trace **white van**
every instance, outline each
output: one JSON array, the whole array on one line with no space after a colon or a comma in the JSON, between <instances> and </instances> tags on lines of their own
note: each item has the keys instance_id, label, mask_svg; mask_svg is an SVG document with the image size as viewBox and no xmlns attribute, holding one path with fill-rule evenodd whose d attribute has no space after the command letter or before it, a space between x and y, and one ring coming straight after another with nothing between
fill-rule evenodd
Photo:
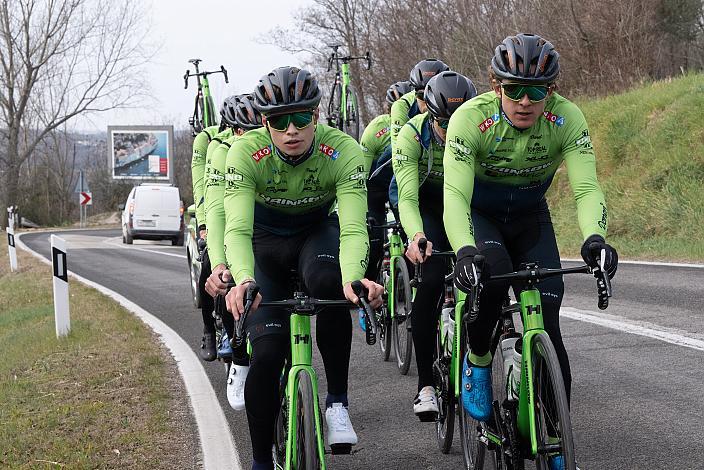
<instances>
[{"instance_id":1,"label":"white van","mask_svg":"<svg viewBox=\"0 0 704 470\"><path fill-rule=\"evenodd\" d=\"M148 239L153 240L170 239L173 245L184 246L184 226L183 207L178 188L169 184L143 183L138 186L133 187L126 201L122 215L122 221L123 243L132 244L134 239Z\"/></svg>"}]
</instances>

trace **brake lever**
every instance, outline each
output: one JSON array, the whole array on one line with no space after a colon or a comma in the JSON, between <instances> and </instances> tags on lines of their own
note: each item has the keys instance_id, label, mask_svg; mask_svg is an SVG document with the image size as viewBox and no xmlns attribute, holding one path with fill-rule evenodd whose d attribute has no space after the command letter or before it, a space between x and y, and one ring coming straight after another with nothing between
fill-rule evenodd
<instances>
[{"instance_id":1,"label":"brake lever","mask_svg":"<svg viewBox=\"0 0 704 470\"><path fill-rule=\"evenodd\" d=\"M376 343L376 325L372 320L371 315L373 310L367 299L368 291L361 281L358 280L353 282L351 286L358 298L364 312L365 332L365 339L368 345L372 345Z\"/></svg>"},{"instance_id":2,"label":"brake lever","mask_svg":"<svg viewBox=\"0 0 704 470\"><path fill-rule=\"evenodd\" d=\"M600 257L597 260L598 267L592 271L597 280L598 304L599 309L604 310L609 306L609 298L612 297L612 289L610 279L605 268L605 249L601 249Z\"/></svg>"}]
</instances>

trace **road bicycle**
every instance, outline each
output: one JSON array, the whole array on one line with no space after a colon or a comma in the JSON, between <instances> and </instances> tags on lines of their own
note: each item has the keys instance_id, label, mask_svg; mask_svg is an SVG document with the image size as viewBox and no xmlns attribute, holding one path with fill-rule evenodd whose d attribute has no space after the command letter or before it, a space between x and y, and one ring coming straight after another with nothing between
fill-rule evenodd
<instances>
[{"instance_id":1,"label":"road bicycle","mask_svg":"<svg viewBox=\"0 0 704 470\"><path fill-rule=\"evenodd\" d=\"M218 124L217 113L210 90L208 79L208 75L220 73L224 74L225 84L229 83L227 70L221 65L219 70L199 72L199 63L203 60L199 59L191 59L188 62L193 64L196 72L192 74L188 68L184 76L185 89L188 88L190 77L196 77L198 87L193 114L189 119L193 137L206 128Z\"/></svg>"},{"instance_id":2,"label":"road bicycle","mask_svg":"<svg viewBox=\"0 0 704 470\"><path fill-rule=\"evenodd\" d=\"M597 280L598 305L601 310L607 308L612 292L609 278L604 269L603 263L599 261L599 268L592 268L586 265L561 269L540 268L537 263L527 263L516 272L489 277L491 281L518 281L524 284L516 303L506 302L492 336L491 349L494 358L492 362L492 383L495 396L493 403L493 415L487 423L474 421L461 404L459 367L468 348L466 332L468 318L478 312L478 298L480 286L470 295L472 307L465 309L463 295L458 295L455 318L459 320L459 349L455 358L454 375L455 397L459 406L459 425L465 465L468 470L494 469L519 470L524 468L526 459L533 460L538 470L549 470L551 458L561 458L566 470L576 470L573 437L567 397L560 367L554 347L544 327L540 292L535 286L540 280L565 274L586 273L594 275ZM516 332L512 315L519 313L523 323L523 333ZM513 355L514 348L521 361L512 360L507 354ZM466 310L467 314L457 314Z\"/></svg>"},{"instance_id":3,"label":"road bicycle","mask_svg":"<svg viewBox=\"0 0 704 470\"><path fill-rule=\"evenodd\" d=\"M374 227L384 229L384 253L377 281L380 285L384 286L383 305L372 318L374 319L382 357L384 361L389 360L392 343L398 368L402 375L406 375L410 368L413 346L411 326L411 314L414 292L410 284L410 278L408 268L404 257L405 247L402 236L402 227L399 221L386 224L378 225Z\"/></svg>"},{"instance_id":4,"label":"road bicycle","mask_svg":"<svg viewBox=\"0 0 704 470\"><path fill-rule=\"evenodd\" d=\"M350 307L354 305L346 300L322 300L311 298L304 293L299 280L296 280L297 287L291 299L276 301L261 302L260 307L268 306L286 308L290 313L290 338L291 352L281 376L280 396L281 404L275 427L272 454L276 469L287 470L293 469L302 470L325 469L325 450L321 414L319 405L317 376L312 366L312 342L310 317L317 314L326 307ZM244 339L245 323L254 300L260 288L254 282L248 284L244 299L244 313L235 324L234 347L242 346ZM366 300L367 293L361 282L356 281L351 284L360 301L360 305L364 310L368 322L372 310ZM330 447L333 454L350 454L352 444L335 444Z\"/></svg>"},{"instance_id":5,"label":"road bicycle","mask_svg":"<svg viewBox=\"0 0 704 470\"><path fill-rule=\"evenodd\" d=\"M342 45L331 45L333 51L328 60L328 73L332 68L334 62L336 71L334 83L330 95L327 112L328 125L339 129L351 136L356 140L359 140L360 122L357 93L351 83L350 64L353 60L366 60L366 69L370 70L372 62L369 51L363 56L340 56L337 51Z\"/></svg>"}]
</instances>

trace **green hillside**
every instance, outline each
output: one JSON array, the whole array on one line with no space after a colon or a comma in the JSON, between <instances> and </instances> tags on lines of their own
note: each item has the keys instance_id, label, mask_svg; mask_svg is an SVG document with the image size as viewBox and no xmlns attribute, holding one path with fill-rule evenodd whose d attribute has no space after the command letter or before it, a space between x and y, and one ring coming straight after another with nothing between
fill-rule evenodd
<instances>
[{"instance_id":1,"label":"green hillside","mask_svg":"<svg viewBox=\"0 0 704 470\"><path fill-rule=\"evenodd\" d=\"M605 193L610 215L608 239L625 259L678 260L704 261L704 244L701 232L704 227L704 75L698 74L645 85L623 94L591 101L577 101L587 117L596 154L599 179ZM563 256L576 256L581 245L581 236L577 228L575 204L564 168L557 174L549 195L553 218Z\"/></svg>"}]
</instances>

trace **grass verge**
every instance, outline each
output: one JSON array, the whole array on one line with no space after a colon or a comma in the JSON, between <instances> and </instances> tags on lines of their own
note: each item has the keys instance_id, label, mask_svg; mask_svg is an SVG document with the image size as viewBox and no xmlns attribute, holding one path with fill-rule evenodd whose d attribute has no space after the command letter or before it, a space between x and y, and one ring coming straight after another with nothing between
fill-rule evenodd
<instances>
[{"instance_id":1,"label":"grass verge","mask_svg":"<svg viewBox=\"0 0 704 470\"><path fill-rule=\"evenodd\" d=\"M675 79L647 84L624 93L597 100L578 102L587 119L596 155L599 180L604 191L609 212L609 242L616 246L622 258L661 260L704 261L704 248L698 232L704 223L704 127L700 124L704 118L704 74L694 74ZM576 207L565 171L557 174L549 195L553 220L563 256L577 256L582 240L576 223Z\"/></svg>"},{"instance_id":2,"label":"grass verge","mask_svg":"<svg viewBox=\"0 0 704 470\"><path fill-rule=\"evenodd\" d=\"M145 325L116 303L94 290L71 280L69 288L72 330L68 337L59 340L55 337L51 269L23 251L18 249L20 273L10 273L7 249L0 250L0 346L0 468L63 468L78 469L111 468L200 468L198 438L183 385L173 360Z\"/></svg>"}]
</instances>

